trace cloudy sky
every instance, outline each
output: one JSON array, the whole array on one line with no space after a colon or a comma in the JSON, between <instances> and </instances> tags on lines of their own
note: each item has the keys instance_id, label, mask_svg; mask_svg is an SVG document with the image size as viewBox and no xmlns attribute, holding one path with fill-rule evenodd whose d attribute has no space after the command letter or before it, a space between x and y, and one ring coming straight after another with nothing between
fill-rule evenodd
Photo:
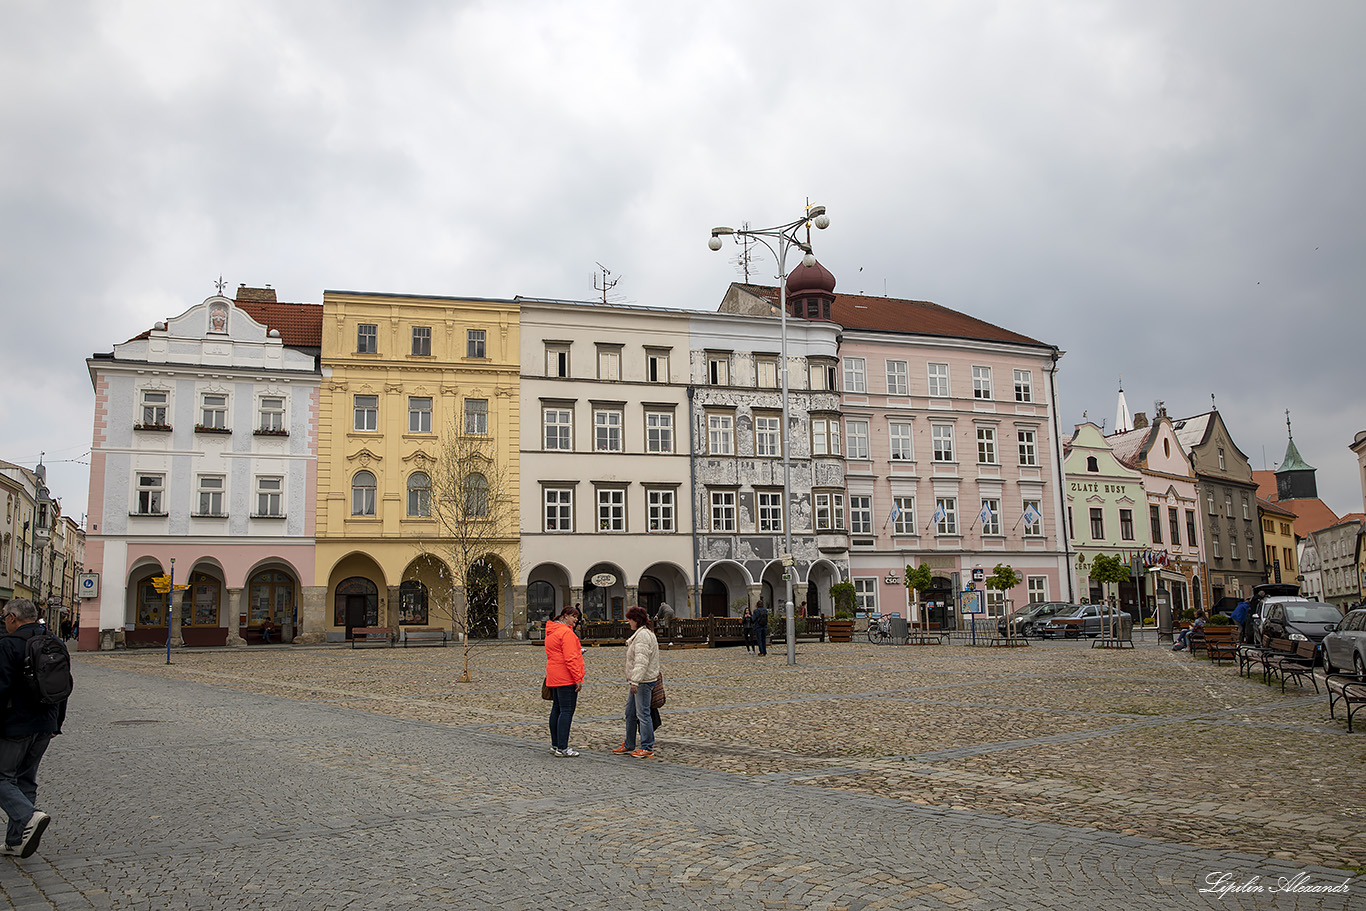
<instances>
[{"instance_id":1,"label":"cloudy sky","mask_svg":"<svg viewBox=\"0 0 1366 911\"><path fill-rule=\"evenodd\" d=\"M209 296L214 280L276 287L282 300L320 302L324 289L490 296L592 297L595 262L613 270L618 301L713 310L737 267L704 243L713 224L772 225L798 218L807 199L827 205L833 226L816 238L817 254L846 291L931 300L1063 347L1062 421L1113 420L1119 375L1135 412L1163 399L1174 417L1207 411L1211 393L1254 468L1274 467L1285 451L1285 408L1324 498L1338 513L1362 508L1351 440L1366 424L1362 361L1366 144L1366 4L1343 2L780 2L652 4L633 2L63 2L0 0L0 336L6 361L0 398L0 458L31 464L46 451L52 487L70 515L84 513L93 398L84 360Z\"/></svg>"}]
</instances>

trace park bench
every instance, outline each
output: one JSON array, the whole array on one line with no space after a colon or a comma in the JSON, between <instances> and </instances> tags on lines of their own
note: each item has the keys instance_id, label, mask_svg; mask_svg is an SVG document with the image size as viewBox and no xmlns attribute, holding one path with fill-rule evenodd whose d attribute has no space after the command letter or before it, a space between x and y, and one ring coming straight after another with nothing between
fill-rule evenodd
<instances>
[{"instance_id":1,"label":"park bench","mask_svg":"<svg viewBox=\"0 0 1366 911\"><path fill-rule=\"evenodd\" d=\"M420 646L427 645L438 645L445 647L447 639L447 630L440 628L407 628L402 631L401 636L405 648L415 644Z\"/></svg>"},{"instance_id":2,"label":"park bench","mask_svg":"<svg viewBox=\"0 0 1366 911\"><path fill-rule=\"evenodd\" d=\"M1268 682L1271 676L1279 676L1281 680L1281 689L1284 694L1287 680L1292 677L1300 687L1305 676L1311 680L1317 693L1317 678L1314 672L1314 665L1319 645L1311 641L1293 641L1274 638L1271 643L1271 650L1262 656L1262 662L1265 669L1264 679Z\"/></svg>"},{"instance_id":3,"label":"park bench","mask_svg":"<svg viewBox=\"0 0 1366 911\"><path fill-rule=\"evenodd\" d=\"M1238 663L1240 676L1250 677L1253 667L1263 667L1263 657L1272 650L1266 647L1249 644L1243 644L1236 649L1236 659Z\"/></svg>"},{"instance_id":4,"label":"park bench","mask_svg":"<svg viewBox=\"0 0 1366 911\"><path fill-rule=\"evenodd\" d=\"M1223 660L1237 660L1239 643L1238 642L1239 630L1235 627L1206 627L1204 638L1204 644L1207 655L1216 665L1221 665Z\"/></svg>"},{"instance_id":5,"label":"park bench","mask_svg":"<svg viewBox=\"0 0 1366 911\"><path fill-rule=\"evenodd\" d=\"M1357 709L1366 704L1366 679L1352 675L1335 673L1326 675L1325 684L1330 702L1330 717L1335 718L1335 704L1341 701L1345 706L1348 733L1352 732L1352 716Z\"/></svg>"},{"instance_id":6,"label":"park bench","mask_svg":"<svg viewBox=\"0 0 1366 911\"><path fill-rule=\"evenodd\" d=\"M362 645L366 647L380 645L387 647L392 647L395 632L393 628L379 627L358 627L352 629L352 648Z\"/></svg>"}]
</instances>

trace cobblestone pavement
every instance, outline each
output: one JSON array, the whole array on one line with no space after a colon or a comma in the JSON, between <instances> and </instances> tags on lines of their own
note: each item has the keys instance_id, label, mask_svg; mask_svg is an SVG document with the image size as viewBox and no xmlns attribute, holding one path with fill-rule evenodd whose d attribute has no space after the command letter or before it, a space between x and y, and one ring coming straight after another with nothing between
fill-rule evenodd
<instances>
[{"instance_id":1,"label":"cobblestone pavement","mask_svg":"<svg viewBox=\"0 0 1366 911\"><path fill-rule=\"evenodd\" d=\"M77 656L78 689L65 735L55 740L44 764L40 804L55 817L37 856L0 860L0 901L18 909L671 908L703 909L1046 908L1366 908L1366 794L1359 785L1366 739L1328 718L1325 697L1240 679L1235 671L1151 645L1115 653L1064 642L1014 650L802 644L797 668L786 668L780 648L763 660L736 650L672 650L663 655L670 694L656 760L634 761L606 752L621 739L621 648L588 649L588 678L571 739L582 758L552 759L538 689L544 660L534 645L490 645L475 655L473 684L458 684L459 649L269 648L178 652L171 667L153 651ZM1209 875L1221 872L1247 892L1201 893ZM1349 881L1346 894L1299 891ZM1297 886L1274 893L1278 879L1302 876Z\"/></svg>"}]
</instances>

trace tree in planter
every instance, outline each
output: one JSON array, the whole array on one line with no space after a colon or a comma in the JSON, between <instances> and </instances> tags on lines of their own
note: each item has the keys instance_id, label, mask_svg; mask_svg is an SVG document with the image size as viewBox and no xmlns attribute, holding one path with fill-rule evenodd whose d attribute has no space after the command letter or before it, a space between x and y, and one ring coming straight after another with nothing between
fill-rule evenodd
<instances>
[{"instance_id":1,"label":"tree in planter","mask_svg":"<svg viewBox=\"0 0 1366 911\"><path fill-rule=\"evenodd\" d=\"M905 585L912 590L914 599L914 616L917 620L921 619L920 604L920 594L931 587L933 579L930 567L922 563L918 568L914 568L908 563L905 569ZM928 618L923 618L927 621L924 628L928 630Z\"/></svg>"},{"instance_id":2,"label":"tree in planter","mask_svg":"<svg viewBox=\"0 0 1366 911\"><path fill-rule=\"evenodd\" d=\"M470 657L477 641L498 634L498 592L509 591L518 574L519 539L517 490L505 462L500 460L496 440L487 434L467 432L461 425L453 425L440 440L436 458L423 460L421 467L429 474L429 488L409 487L409 513L431 517L434 524L417 535L416 546L435 568L437 580L433 613L450 623L451 633L462 641L464 664L459 682L471 682Z\"/></svg>"},{"instance_id":3,"label":"tree in planter","mask_svg":"<svg viewBox=\"0 0 1366 911\"><path fill-rule=\"evenodd\" d=\"M1111 584L1116 585L1129 579L1131 575L1130 564L1117 554L1113 555L1098 554L1093 560L1089 574L1090 578L1104 585ZM1108 608L1106 612L1112 638L1118 638L1115 627L1120 621L1117 611L1113 619L1108 619ZM1115 599L1115 593L1112 589L1108 603L1113 603Z\"/></svg>"},{"instance_id":4,"label":"tree in planter","mask_svg":"<svg viewBox=\"0 0 1366 911\"><path fill-rule=\"evenodd\" d=\"M1022 578L1009 564L997 564L994 568L992 575L986 578L984 583L986 587L995 591L1001 591L1008 606L1006 618L1007 637L1014 636L1013 612L1013 600L1008 597L1009 591L1020 584Z\"/></svg>"},{"instance_id":5,"label":"tree in planter","mask_svg":"<svg viewBox=\"0 0 1366 911\"><path fill-rule=\"evenodd\" d=\"M828 591L834 604L834 618L839 619L852 619L856 600L856 590L852 582L842 581L832 585Z\"/></svg>"}]
</instances>

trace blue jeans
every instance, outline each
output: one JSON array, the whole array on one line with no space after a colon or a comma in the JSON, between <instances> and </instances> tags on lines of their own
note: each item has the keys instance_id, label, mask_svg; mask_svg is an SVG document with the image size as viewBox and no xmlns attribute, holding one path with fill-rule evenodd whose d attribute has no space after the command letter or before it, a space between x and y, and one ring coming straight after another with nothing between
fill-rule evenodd
<instances>
[{"instance_id":1,"label":"blue jeans","mask_svg":"<svg viewBox=\"0 0 1366 911\"><path fill-rule=\"evenodd\" d=\"M560 750L569 749L569 735L573 716L576 708L578 691L573 684L565 686L552 687L552 704L549 721L552 746Z\"/></svg>"},{"instance_id":2,"label":"blue jeans","mask_svg":"<svg viewBox=\"0 0 1366 911\"><path fill-rule=\"evenodd\" d=\"M757 642L758 654L763 655L767 655L767 636L768 630L766 624L756 624L754 629Z\"/></svg>"},{"instance_id":3,"label":"blue jeans","mask_svg":"<svg viewBox=\"0 0 1366 911\"><path fill-rule=\"evenodd\" d=\"M40 733L16 737L0 737L0 806L9 818L6 835L6 844L19 845L24 828L34 812L37 793L37 769L52 737L52 733Z\"/></svg>"},{"instance_id":4,"label":"blue jeans","mask_svg":"<svg viewBox=\"0 0 1366 911\"><path fill-rule=\"evenodd\" d=\"M626 724L624 744L629 749L635 749L638 729L641 748L652 751L655 743L653 723L651 715L651 705L654 682L636 684L636 693L628 692L624 715Z\"/></svg>"}]
</instances>

